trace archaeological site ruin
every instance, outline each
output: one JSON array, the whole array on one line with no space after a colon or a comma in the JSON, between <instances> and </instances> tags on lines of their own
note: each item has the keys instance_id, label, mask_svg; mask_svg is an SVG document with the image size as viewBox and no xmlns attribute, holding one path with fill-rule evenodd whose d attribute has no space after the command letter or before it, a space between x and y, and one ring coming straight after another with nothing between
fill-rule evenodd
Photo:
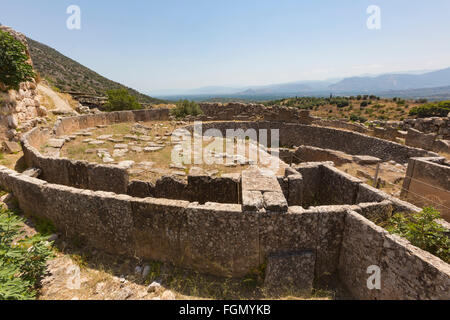
<instances>
[{"instance_id":1,"label":"archaeological site ruin","mask_svg":"<svg viewBox=\"0 0 450 320\"><path fill-rule=\"evenodd\" d=\"M0 166L0 188L11 193L24 213L53 223L58 233L69 239L81 239L87 247L116 256L138 258L143 261L157 261L216 277L239 279L256 269L264 269L264 286L274 292L311 292L325 284L344 288L352 299L450 299L450 265L436 256L413 245L406 239L390 233L382 227L395 213L417 214L431 202L443 217L437 222L447 230L446 236L450 236L450 163L445 154L449 154L449 117L366 126L335 120L327 120L312 116L308 110L283 106L269 106L253 103L198 103L203 114L177 119L167 107L125 111L104 112L87 108L74 112L55 114L52 122L45 120L46 110L37 99L37 83L31 81L23 84L9 99L0 120L8 140L3 143L3 151L22 156L9 166ZM381 273L381 287L370 287L369 279L374 269Z\"/></svg>"},{"instance_id":2,"label":"archaeological site ruin","mask_svg":"<svg viewBox=\"0 0 450 320\"><path fill-rule=\"evenodd\" d=\"M27 167L35 169L20 173L1 167L0 183L3 188L12 191L24 211L51 220L67 236L83 237L90 246L118 255L138 256L144 259L168 262L204 273L220 276L240 277L262 264L267 264L265 285L272 287L293 286L297 289L310 290L320 281L336 277L357 299L446 299L450 297L450 266L438 258L385 231L374 223L388 219L395 212L420 212L419 208L385 193L336 168L331 154L325 151L331 149L361 161L394 161L398 163L416 162L414 166L445 167L441 159L430 152L354 132L313 125L308 113L286 108L258 110L259 105L228 104L218 114L216 105L203 105L202 130L215 129L220 132L255 129L258 133L279 129L281 169L278 173L247 163L241 172L215 176L194 168L187 174L180 173L178 177L163 175L154 182L130 179L133 161L123 161L118 164L96 163L60 157L61 150L73 140L91 138L84 142L99 149L109 141L115 145L115 157L122 157L127 153L159 152L161 148L179 145L179 137L173 142L166 139L144 151L136 141L149 145L148 133L153 130L152 121L158 126L171 121L168 108L95 114L61 118L51 130L37 127L22 136L22 146ZM127 123L133 128L145 128L139 136L124 136L120 139L111 135L96 136L96 130ZM382 290L370 290L367 286L367 268L373 265L379 266L383 273ZM195 131L193 123L181 122L179 126L191 133ZM98 158L104 160L113 157L108 150L102 150ZM416 174L408 168L408 177Z\"/></svg>"}]
</instances>

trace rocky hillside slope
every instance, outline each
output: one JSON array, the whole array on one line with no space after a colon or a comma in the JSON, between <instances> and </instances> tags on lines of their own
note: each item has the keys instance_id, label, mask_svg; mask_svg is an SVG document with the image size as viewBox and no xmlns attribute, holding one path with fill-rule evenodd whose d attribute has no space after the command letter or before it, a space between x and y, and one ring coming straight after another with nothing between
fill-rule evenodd
<instances>
[{"instance_id":1,"label":"rocky hillside slope","mask_svg":"<svg viewBox=\"0 0 450 320\"><path fill-rule=\"evenodd\" d=\"M49 83L62 91L77 92L101 96L105 96L107 90L114 89L120 89L124 88L128 90L130 94L136 97L141 103L150 104L163 102L161 100L142 94L135 90L127 87L119 83L110 80L100 75L88 68L56 51L56 50L34 40L27 38L31 56L34 67L41 77L49 82Z\"/></svg>"}]
</instances>

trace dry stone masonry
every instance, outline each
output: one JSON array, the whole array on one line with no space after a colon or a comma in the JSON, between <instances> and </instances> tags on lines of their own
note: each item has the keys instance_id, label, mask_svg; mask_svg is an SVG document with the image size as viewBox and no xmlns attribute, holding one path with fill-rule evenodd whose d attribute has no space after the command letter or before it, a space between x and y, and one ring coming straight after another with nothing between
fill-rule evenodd
<instances>
[{"instance_id":1,"label":"dry stone masonry","mask_svg":"<svg viewBox=\"0 0 450 320\"><path fill-rule=\"evenodd\" d=\"M13 192L25 212L53 221L59 230L71 237L82 237L88 245L115 254L167 262L217 276L241 277L266 263L265 285L274 290L310 291L317 283L338 280L356 299L450 299L450 266L436 257L413 246L403 239L391 235L371 221L387 220L394 212L419 212L420 208L386 194L336 169L331 162L292 162L280 177L253 166L239 174L214 178L198 168L191 170L185 182L172 177L163 177L154 184L138 181L130 181L125 166L101 165L40 154L39 147L47 143L47 148L57 149L75 132L82 132L89 139L89 128L119 123L169 119L169 110L157 109L89 115L60 119L53 130L35 129L24 135L22 145L27 165L40 170L21 174L0 166L0 186ZM393 160L403 164L410 159L436 155L430 152L353 132L303 124L301 115L292 124L281 121L246 121L232 122L221 120L225 113L218 116L218 120L204 123L203 130L214 128L224 133L227 129L280 129L280 145L293 149L281 153L282 159L289 158L291 152L298 155L317 154L325 161L340 159L371 163ZM382 288L374 291L367 287L367 268L375 264L381 268ZM241 106L237 105L235 114L242 114ZM187 123L185 129L192 132L194 127ZM112 138L104 136L95 141ZM330 152L338 149L342 154Z\"/></svg>"}]
</instances>

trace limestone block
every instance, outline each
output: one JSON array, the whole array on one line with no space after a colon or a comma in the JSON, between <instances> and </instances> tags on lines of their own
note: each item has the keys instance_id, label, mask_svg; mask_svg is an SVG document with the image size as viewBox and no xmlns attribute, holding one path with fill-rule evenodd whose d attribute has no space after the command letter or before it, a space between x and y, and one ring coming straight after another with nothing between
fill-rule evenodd
<instances>
[{"instance_id":1,"label":"limestone block","mask_svg":"<svg viewBox=\"0 0 450 320\"><path fill-rule=\"evenodd\" d=\"M264 208L269 212L286 212L288 209L288 204L282 192L264 192L263 194L264 204Z\"/></svg>"}]
</instances>

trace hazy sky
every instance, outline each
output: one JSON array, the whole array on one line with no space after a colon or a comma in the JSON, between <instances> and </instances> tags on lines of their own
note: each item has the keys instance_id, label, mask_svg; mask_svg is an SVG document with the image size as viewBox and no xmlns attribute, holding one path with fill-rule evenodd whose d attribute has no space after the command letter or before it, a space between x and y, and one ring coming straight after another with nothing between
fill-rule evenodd
<instances>
[{"instance_id":1,"label":"hazy sky","mask_svg":"<svg viewBox=\"0 0 450 320\"><path fill-rule=\"evenodd\" d=\"M149 93L159 93L167 89L182 89L209 86L237 86L270 84L301 80L322 79L369 73L378 73L408 70L436 69L450 66L450 0L419 1L411 0L250 0L130 0L126 1L86 0L0 0L0 23L13 27L34 39L48 45L108 78ZM81 9L81 30L69 30L66 26L67 15L66 10L69 5L78 5ZM381 8L381 30L369 30L365 24L369 16L365 11L370 4Z\"/></svg>"}]
</instances>

